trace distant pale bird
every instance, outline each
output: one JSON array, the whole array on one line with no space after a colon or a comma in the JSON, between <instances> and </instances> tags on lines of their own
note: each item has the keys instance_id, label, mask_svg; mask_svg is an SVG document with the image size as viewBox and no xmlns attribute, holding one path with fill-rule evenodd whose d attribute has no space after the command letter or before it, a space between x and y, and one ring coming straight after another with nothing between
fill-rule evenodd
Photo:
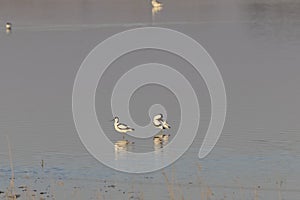
<instances>
[{"instance_id":1,"label":"distant pale bird","mask_svg":"<svg viewBox=\"0 0 300 200\"><path fill-rule=\"evenodd\" d=\"M117 132L125 134L128 132L130 132L135 131L133 130L135 129L131 128L125 124L119 123L119 118L117 117L115 117L113 121L114 121L114 127ZM125 138L124 134L123 136L123 140Z\"/></svg>"},{"instance_id":2,"label":"distant pale bird","mask_svg":"<svg viewBox=\"0 0 300 200\"><path fill-rule=\"evenodd\" d=\"M153 121L153 125L158 128L162 130L165 129L169 129L171 128L167 122L163 119L163 115L161 114L157 114L159 115L154 116Z\"/></svg>"},{"instance_id":3,"label":"distant pale bird","mask_svg":"<svg viewBox=\"0 0 300 200\"><path fill-rule=\"evenodd\" d=\"M152 0L151 3L153 7L161 7L164 5L156 0Z\"/></svg>"},{"instance_id":4,"label":"distant pale bird","mask_svg":"<svg viewBox=\"0 0 300 200\"><path fill-rule=\"evenodd\" d=\"M6 24L6 30L11 30L12 26L12 24L8 22Z\"/></svg>"}]
</instances>

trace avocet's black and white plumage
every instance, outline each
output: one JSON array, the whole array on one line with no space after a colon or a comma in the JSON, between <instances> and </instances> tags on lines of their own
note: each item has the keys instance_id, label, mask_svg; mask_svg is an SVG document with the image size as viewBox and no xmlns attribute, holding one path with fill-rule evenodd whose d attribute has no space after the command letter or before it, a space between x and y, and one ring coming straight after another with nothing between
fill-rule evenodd
<instances>
[{"instance_id":1,"label":"avocet's black and white plumage","mask_svg":"<svg viewBox=\"0 0 300 200\"><path fill-rule=\"evenodd\" d=\"M168 123L163 119L163 115L161 114L157 114L159 115L155 115L153 118L153 125L158 128L162 130L165 129L170 129L170 127Z\"/></svg>"},{"instance_id":2,"label":"avocet's black and white plumage","mask_svg":"<svg viewBox=\"0 0 300 200\"><path fill-rule=\"evenodd\" d=\"M130 132L134 131L134 129L130 127L125 124L119 123L119 119L120 118L116 117L114 119L114 127L117 132L125 134L128 132ZM124 134L123 137L124 139Z\"/></svg>"}]
</instances>

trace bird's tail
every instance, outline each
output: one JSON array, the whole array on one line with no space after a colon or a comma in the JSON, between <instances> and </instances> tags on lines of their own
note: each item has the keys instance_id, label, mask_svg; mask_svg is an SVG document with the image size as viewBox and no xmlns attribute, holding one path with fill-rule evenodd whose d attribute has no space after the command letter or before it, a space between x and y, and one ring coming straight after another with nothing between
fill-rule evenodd
<instances>
[{"instance_id":1,"label":"bird's tail","mask_svg":"<svg viewBox=\"0 0 300 200\"><path fill-rule=\"evenodd\" d=\"M163 123L163 128L166 129L170 129L171 128L169 124L165 121Z\"/></svg>"}]
</instances>

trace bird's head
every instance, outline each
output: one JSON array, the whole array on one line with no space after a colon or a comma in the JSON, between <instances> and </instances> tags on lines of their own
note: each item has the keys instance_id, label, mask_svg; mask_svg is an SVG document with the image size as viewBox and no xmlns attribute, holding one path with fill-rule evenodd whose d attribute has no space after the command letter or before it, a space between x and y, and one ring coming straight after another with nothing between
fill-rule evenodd
<instances>
[{"instance_id":1,"label":"bird's head","mask_svg":"<svg viewBox=\"0 0 300 200\"><path fill-rule=\"evenodd\" d=\"M117 117L113 117L115 118L111 121L113 121L117 123L119 122L119 118Z\"/></svg>"}]
</instances>

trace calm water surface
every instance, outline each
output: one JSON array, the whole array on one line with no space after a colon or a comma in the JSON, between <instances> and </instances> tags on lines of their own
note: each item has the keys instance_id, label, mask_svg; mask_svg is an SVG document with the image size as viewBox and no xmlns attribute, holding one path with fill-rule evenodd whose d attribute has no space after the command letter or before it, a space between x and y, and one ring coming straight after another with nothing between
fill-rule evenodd
<instances>
[{"instance_id":1,"label":"calm water surface","mask_svg":"<svg viewBox=\"0 0 300 200\"><path fill-rule=\"evenodd\" d=\"M168 199L167 187L162 171L141 175L133 175L117 172L101 164L88 154L78 137L72 117L72 91L75 75L86 55L100 42L112 35L130 28L149 26L165 27L180 31L192 37L202 44L214 59L222 74L227 92L228 104L227 118L223 132L215 148L207 158L199 161L197 155L210 118L210 106L209 95L203 80L199 79L199 86L195 89L200 100L201 120L198 136L187 153L173 165L164 170L170 179L174 173L175 182L185 199L203 198L203 193L208 187L213 191L212 199L300 199L300 105L300 66L300 1L267 1L218 0L212 1L196 0L178 1L164 0L164 9L153 16L149 2L140 0L86 1L35 1L13 2L6 0L0 0L0 23L3 28L5 21L11 21L13 25L12 33L8 34L0 28L0 188L3 192L9 184L10 171L6 135L10 137L17 186L26 185L33 189L54 194L57 199L95 199L98 191L107 199L127 199L131 197L138 199L142 196L146 199ZM186 67L184 62L169 54L147 50L133 53L113 64L115 68L126 67L132 64L132 60L138 63L146 63L154 59L173 66L179 65ZM99 120L111 120L111 115L108 109L96 103ZM121 139L109 122L103 122L112 142ZM138 151L149 151L152 141L139 141L133 148ZM147 120L140 112L136 111L135 116L141 116L141 124ZM100 86L95 100L102 100ZM168 94L162 97L163 102L173 95ZM113 69L110 73L117 77L119 72ZM176 113L177 107L170 106L171 112ZM45 160L45 166L42 170L40 161ZM176 128L177 120L171 118ZM186 73L192 73L187 67ZM139 106L143 105L143 98Z\"/></svg>"}]
</instances>

